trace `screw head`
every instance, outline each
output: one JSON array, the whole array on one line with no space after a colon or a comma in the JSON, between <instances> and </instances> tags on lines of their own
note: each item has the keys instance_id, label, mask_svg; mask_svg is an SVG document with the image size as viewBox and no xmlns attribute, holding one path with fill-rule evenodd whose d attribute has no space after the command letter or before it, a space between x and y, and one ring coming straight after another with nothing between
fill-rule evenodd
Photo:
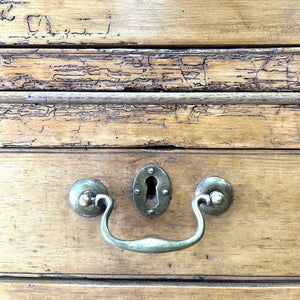
<instances>
[{"instance_id":1,"label":"screw head","mask_svg":"<svg viewBox=\"0 0 300 300\"><path fill-rule=\"evenodd\" d=\"M141 190L137 188L135 189L134 190L134 194L139 195L140 195L141 191Z\"/></svg>"},{"instance_id":2,"label":"screw head","mask_svg":"<svg viewBox=\"0 0 300 300\"><path fill-rule=\"evenodd\" d=\"M214 191L212 192L211 192L209 196L210 196L211 204L213 206L221 206L223 203L225 199L224 195L222 195L224 194L218 191Z\"/></svg>"},{"instance_id":3,"label":"screw head","mask_svg":"<svg viewBox=\"0 0 300 300\"><path fill-rule=\"evenodd\" d=\"M164 195L168 195L169 194L169 190L167 189L163 189L162 194Z\"/></svg>"},{"instance_id":4,"label":"screw head","mask_svg":"<svg viewBox=\"0 0 300 300\"><path fill-rule=\"evenodd\" d=\"M147 170L148 174L152 175L153 174L154 174L155 171L153 167L151 167Z\"/></svg>"}]
</instances>

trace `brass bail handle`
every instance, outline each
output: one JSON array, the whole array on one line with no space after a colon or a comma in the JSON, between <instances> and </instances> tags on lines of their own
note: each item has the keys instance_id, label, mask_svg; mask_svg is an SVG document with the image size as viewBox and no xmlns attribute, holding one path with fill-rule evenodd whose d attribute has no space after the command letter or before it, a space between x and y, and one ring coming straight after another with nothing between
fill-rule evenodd
<instances>
[{"instance_id":1,"label":"brass bail handle","mask_svg":"<svg viewBox=\"0 0 300 300\"><path fill-rule=\"evenodd\" d=\"M114 237L108 229L108 219L113 209L114 203L113 199L109 196L105 187L99 180L93 179L83 179L76 182L71 189L69 198L71 206L79 215L86 217L92 217L101 214L104 209L101 221L101 233L106 241L113 245L123 249L137 252L150 253L159 253L177 251L190 247L199 241L203 236L205 228L204 220L200 209L209 214L214 215L218 215L226 211L229 207L233 200L233 191L231 185L225 180L219 177L209 177L199 183L195 191L195 196L192 202L192 207L198 223L196 231L191 237L181 240L171 240L158 237L150 236L141 239L133 240L124 240Z\"/></svg>"}]
</instances>

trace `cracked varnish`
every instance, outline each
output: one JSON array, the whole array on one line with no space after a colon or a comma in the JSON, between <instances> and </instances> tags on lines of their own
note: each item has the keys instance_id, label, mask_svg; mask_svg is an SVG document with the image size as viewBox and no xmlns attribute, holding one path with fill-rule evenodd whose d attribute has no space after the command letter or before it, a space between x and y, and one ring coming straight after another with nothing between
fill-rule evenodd
<instances>
[{"instance_id":1,"label":"cracked varnish","mask_svg":"<svg viewBox=\"0 0 300 300\"><path fill-rule=\"evenodd\" d=\"M184 150L180 151L112 150L24 150L2 149L0 153L1 195L5 195L5 201L0 201L0 267L2 276L19 276L87 277L126 278L182 278L209 279L218 276L226 276L227 280L249 276L260 280L277 277L288 280L299 279L299 201L300 194L299 175L300 151L223 151ZM109 220L109 227L115 236L125 239L135 239L154 234L171 239L182 239L190 236L195 232L197 224L191 205L197 183L209 176L219 176L227 179L234 188L235 199L230 209L219 217L205 215L206 229L204 236L196 245L181 251L161 254L147 254L124 251L111 245L104 240L100 232L100 217L88 219L79 216L69 207L68 196L71 186L80 178L98 178L107 187L109 194L115 201L115 207ZM166 212L158 218L149 219L139 214L132 200L132 183L137 171L149 163L161 166L169 175L172 187L172 199Z\"/></svg>"},{"instance_id":2,"label":"cracked varnish","mask_svg":"<svg viewBox=\"0 0 300 300\"><path fill-rule=\"evenodd\" d=\"M156 105L88 104L83 105L75 104L8 104L0 104L0 146L5 147L140 147L167 146L201 148L268 148L273 149L280 148L299 149L300 139L300 129L299 105L186 105L182 104L164 105Z\"/></svg>"},{"instance_id":3,"label":"cracked varnish","mask_svg":"<svg viewBox=\"0 0 300 300\"><path fill-rule=\"evenodd\" d=\"M214 100L212 95L204 97L163 93L158 97L144 93L138 97L110 95L110 104L106 103L105 93L84 95L79 91L180 91L184 92L299 91L299 48L286 48L300 43L299 0L222 1L186 0L171 1L69 0L57 1L35 0L0 0L0 42L4 48L0 49L0 147L16 147L0 151L1 196L0 207L0 290L3 297L43 299L48 298L118 298L140 299L145 297L188 299L195 295L202 299L217 297L234 299L261 298L299 298L299 248L299 147L300 139L299 97L263 94L257 98L240 95L231 96L232 101ZM194 233L197 224L190 206L196 184L207 176L220 176L228 179L234 188L235 200L230 210L220 217L205 216L206 232L200 243L177 253L149 254L125 252L106 243L100 233L100 217L88 220L78 216L69 208L68 197L70 186L80 178L93 177L102 181L115 201L115 208L109 222L112 233L121 238L133 239L154 233L172 239L186 238ZM141 167L150 163L163 167L171 178L173 197L167 212L159 218L150 220L138 214L131 200L133 178ZM219 46L249 47L250 48L201 50L188 47ZM272 285L253 285L245 280L281 280ZM198 284L210 280L228 280L214 286ZM170 147L205 148L210 150L170 150ZM136 47L141 49L87 49L102 47ZM61 90L63 95L51 93L34 94L44 90ZM157 150L129 150L125 147L152 147ZM49 277L52 281L33 280L37 277ZM243 280L243 286L227 281ZM239 150L235 148L253 148L257 151ZM98 151L92 147L112 147ZM259 48L262 46L285 47L281 48ZM180 278L194 281L181 283ZM64 278L79 278L68 282ZM119 279L132 279L131 283L126 282ZM82 278L96 278L93 282ZM143 104L142 95L148 98ZM22 281L11 278L23 277Z\"/></svg>"},{"instance_id":4,"label":"cracked varnish","mask_svg":"<svg viewBox=\"0 0 300 300\"><path fill-rule=\"evenodd\" d=\"M245 0L231 1L215 0L211 1L197 0L136 1L110 0L99 1L95 0L84 1L76 0L52 1L41 0L7 1L1 0L0 5L0 40L2 45L102 45L106 44L123 45L178 45L182 46L191 45L253 45L257 44L272 45L291 45L299 43L299 0L261 0L254 3Z\"/></svg>"},{"instance_id":5,"label":"cracked varnish","mask_svg":"<svg viewBox=\"0 0 300 300\"><path fill-rule=\"evenodd\" d=\"M268 49L218 49L207 50L189 49L185 50L143 49L104 49L100 50L36 49L0 49L0 90L78 90L115 91L227 91L300 91L299 79L300 69L300 53L298 48L270 48Z\"/></svg>"}]
</instances>

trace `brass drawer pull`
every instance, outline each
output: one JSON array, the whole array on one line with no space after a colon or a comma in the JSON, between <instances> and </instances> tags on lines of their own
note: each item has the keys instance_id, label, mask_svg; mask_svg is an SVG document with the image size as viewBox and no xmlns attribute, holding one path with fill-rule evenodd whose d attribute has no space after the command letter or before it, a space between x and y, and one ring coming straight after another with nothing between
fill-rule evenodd
<instances>
[{"instance_id":1,"label":"brass drawer pull","mask_svg":"<svg viewBox=\"0 0 300 300\"><path fill-rule=\"evenodd\" d=\"M176 251L192 246L200 240L204 233L204 220L200 208L205 212L214 215L218 215L226 211L229 207L233 199L233 191L230 184L224 179L217 177L209 177L199 183L196 189L194 198L192 201L192 207L197 219L198 225L196 231L193 236L183 240L173 240L163 239L159 237L151 236L136 240L122 240L115 237L111 234L108 228L108 219L113 209L114 203L113 199L109 197L105 186L99 181L95 179L83 179L76 182L71 189L69 198L72 208L80 215L86 217L90 217L98 215L104 210L101 222L101 231L105 240L113 245L126 250L148 253L158 253Z\"/></svg>"}]
</instances>

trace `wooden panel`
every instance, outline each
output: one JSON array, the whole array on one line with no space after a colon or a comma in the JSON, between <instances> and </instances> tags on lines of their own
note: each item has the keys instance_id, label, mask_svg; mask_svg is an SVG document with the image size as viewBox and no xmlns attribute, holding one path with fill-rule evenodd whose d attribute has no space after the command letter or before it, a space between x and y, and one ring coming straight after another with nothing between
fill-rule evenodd
<instances>
[{"instance_id":1,"label":"wooden panel","mask_svg":"<svg viewBox=\"0 0 300 300\"><path fill-rule=\"evenodd\" d=\"M248 0L228 1L219 0L209 1L200 0L136 1L108 0L102 1L90 0L88 5L78 0L66 0L57 2L43 0L1 1L0 5L2 11L0 20L2 24L0 31L1 43L5 45L43 44L68 45L78 44L159 45L212 45L287 44L299 44L299 0L261 0L254 3Z\"/></svg>"},{"instance_id":2,"label":"wooden panel","mask_svg":"<svg viewBox=\"0 0 300 300\"><path fill-rule=\"evenodd\" d=\"M7 90L11 89L32 90L79 90L120 91L124 90L139 91L239 91L299 91L300 57L299 48L271 48L269 49L227 49L202 50L194 49L182 50L178 49L172 50L148 50L140 49L136 50L108 49L103 50L32 49L0 49L1 60L0 71L0 89Z\"/></svg>"},{"instance_id":3,"label":"wooden panel","mask_svg":"<svg viewBox=\"0 0 300 300\"><path fill-rule=\"evenodd\" d=\"M137 283L123 283L84 281L80 283L75 281L52 281L8 280L0 282L0 291L2 299L9 299L22 300L26 297L31 300L50 299L78 299L82 299L86 300L91 299L130 299L128 300L137 299L189 299L197 297L205 300L216 299L231 299L235 300L245 299L273 299L271 300L293 299L298 300L300 296L300 289L298 285L294 284L276 284L237 285L192 284L187 284L183 283L179 284Z\"/></svg>"},{"instance_id":4,"label":"wooden panel","mask_svg":"<svg viewBox=\"0 0 300 300\"><path fill-rule=\"evenodd\" d=\"M207 148L282 148L299 149L300 137L299 130L300 126L299 105L186 105L182 104L164 105L123 105L113 104L103 105L93 104L89 105L71 104L67 105L59 104L0 104L0 143L1 147L93 147L141 147L164 146Z\"/></svg>"},{"instance_id":5,"label":"wooden panel","mask_svg":"<svg viewBox=\"0 0 300 300\"><path fill-rule=\"evenodd\" d=\"M299 258L300 191L299 180L300 151L293 151L195 151L190 150L180 151L99 151L92 150L70 151L24 151L0 150L0 172L2 180L0 188L2 199L0 203L0 265L1 275L44 276L72 276L99 277L108 276L144 278L182 278L191 277L201 279L208 279L217 275L233 279L237 276L253 276L261 279L275 276L285 279L299 278L300 263ZM192 211L191 203L196 185L201 180L210 176L219 176L228 180L233 186L235 199L229 211L218 217L205 216L206 231L202 240L194 246L178 252L159 254L144 254L125 251L112 246L103 239L100 232L100 217L89 219L78 216L70 207L68 201L69 190L76 180L87 177L100 179L107 187L111 197L115 199L115 208L109 221L109 226L113 234L120 238L135 239L152 233L171 239L183 239L193 234L196 228L196 221ZM131 199L133 180L138 170L149 163L163 167L169 175L173 189L172 199L168 211L158 218L148 219L138 213Z\"/></svg>"}]
</instances>

